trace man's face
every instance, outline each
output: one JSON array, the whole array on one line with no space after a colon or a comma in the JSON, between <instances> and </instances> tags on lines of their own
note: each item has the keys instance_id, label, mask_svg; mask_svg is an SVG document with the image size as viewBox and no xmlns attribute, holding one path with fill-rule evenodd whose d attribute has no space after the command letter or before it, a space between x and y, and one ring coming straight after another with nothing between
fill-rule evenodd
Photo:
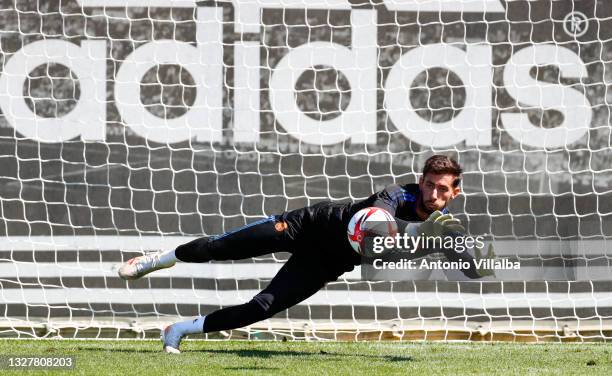
<instances>
[{"instance_id":1,"label":"man's face","mask_svg":"<svg viewBox=\"0 0 612 376\"><path fill-rule=\"evenodd\" d=\"M419 184L421 192L421 203L425 212L430 213L435 211L444 209L452 199L456 197L460 192L460 187L453 187L453 183L457 177L450 174L438 174L428 173L420 179Z\"/></svg>"}]
</instances>

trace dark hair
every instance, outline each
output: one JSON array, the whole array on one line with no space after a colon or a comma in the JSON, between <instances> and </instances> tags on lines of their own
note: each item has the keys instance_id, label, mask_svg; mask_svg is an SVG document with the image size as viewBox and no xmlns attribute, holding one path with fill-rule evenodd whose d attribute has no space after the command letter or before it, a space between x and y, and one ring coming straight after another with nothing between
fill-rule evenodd
<instances>
[{"instance_id":1,"label":"dark hair","mask_svg":"<svg viewBox=\"0 0 612 376\"><path fill-rule=\"evenodd\" d=\"M457 178L453 181L453 187L459 186L461 180L460 177L463 171L461 167L455 160L444 155L434 155L427 159L424 165L422 172L422 176L425 177L427 173L440 174L451 174Z\"/></svg>"}]
</instances>

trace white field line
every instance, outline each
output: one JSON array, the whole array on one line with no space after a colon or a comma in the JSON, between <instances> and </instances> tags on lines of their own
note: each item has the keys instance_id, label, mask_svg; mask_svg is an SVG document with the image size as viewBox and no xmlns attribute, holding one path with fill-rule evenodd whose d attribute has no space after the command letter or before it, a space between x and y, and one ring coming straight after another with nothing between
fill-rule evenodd
<instances>
[{"instance_id":1,"label":"white field line","mask_svg":"<svg viewBox=\"0 0 612 376\"><path fill-rule=\"evenodd\" d=\"M39 262L5 261L0 258L0 279L28 278L79 277L116 277L119 263L107 262ZM203 263L199 264L177 263L174 267L154 272L150 277L164 277L199 278L245 280L250 279L272 279L283 264L282 262L242 262L240 263ZM612 273L612 266L599 266L595 267L566 268L562 267L524 267L519 270L496 270L496 278L487 280L508 281L567 281L568 279L582 281L610 281ZM403 270L387 270L384 275L379 275L378 280L395 280L399 281L420 280L437 280L464 281L468 279L458 271L446 272L439 270L434 270L430 273L426 270L407 271ZM362 278L360 266L356 266L352 272L345 273L340 277L340 281L366 281ZM567 274L574 272L571 276Z\"/></svg>"},{"instance_id":2,"label":"white field line","mask_svg":"<svg viewBox=\"0 0 612 376\"><path fill-rule=\"evenodd\" d=\"M612 307L612 293L578 293L570 295L566 293L533 293L471 294L460 293L355 291L322 290L301 304L304 305L353 306L402 307L447 307L472 309L537 308L563 308ZM151 289L139 290L92 288L66 288L62 289L0 289L0 300L6 304L56 304L89 303L156 304L197 304L230 305L241 304L250 300L259 290L189 290Z\"/></svg>"},{"instance_id":3,"label":"white field line","mask_svg":"<svg viewBox=\"0 0 612 376\"><path fill-rule=\"evenodd\" d=\"M10 236L0 237L0 251L72 250L89 251L119 250L128 251L148 251L173 249L196 238L187 236L131 235L78 235L76 236ZM612 259L612 241L598 240L571 240L566 241L548 240L498 240L493 243L495 254L499 256L520 256L546 259L552 255L560 255L569 256L573 258L589 256L602 256Z\"/></svg>"}]
</instances>

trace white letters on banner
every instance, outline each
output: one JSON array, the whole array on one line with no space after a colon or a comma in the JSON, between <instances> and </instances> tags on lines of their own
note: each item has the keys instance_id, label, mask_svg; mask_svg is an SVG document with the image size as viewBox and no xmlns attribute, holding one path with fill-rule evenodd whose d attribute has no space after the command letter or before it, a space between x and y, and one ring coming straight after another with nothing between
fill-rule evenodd
<instances>
[{"instance_id":1,"label":"white letters on banner","mask_svg":"<svg viewBox=\"0 0 612 376\"><path fill-rule=\"evenodd\" d=\"M521 140L523 144L536 147L562 147L572 143L583 137L588 130L592 116L591 105L585 95L576 90L566 86L539 81L530 77L530 71L533 66L557 66L563 78L584 78L588 76L586 67L578 55L568 49L553 45L533 45L515 52L506 65L504 71L504 86L511 96L516 99L520 106L524 106L546 110L553 109L562 113L564 118L563 123L553 128L545 128L532 124L526 113L502 113L501 118L505 129L513 138Z\"/></svg>"},{"instance_id":2,"label":"white letters on banner","mask_svg":"<svg viewBox=\"0 0 612 376\"><path fill-rule=\"evenodd\" d=\"M350 47L329 42L309 42L292 49L273 67L268 90L272 112L284 130L300 142L317 145L330 145L349 140L352 144L376 144L377 112L384 109L398 131L414 142L431 147L446 147L463 143L469 146L491 146L492 122L492 45L467 43L465 49L446 44L427 44L408 50L396 61L382 85L384 90L383 108L377 108L378 75L377 9L360 9L350 11L352 38ZM223 12L221 7L198 7L195 44L167 39L152 41L136 49L122 62L114 82L114 101L125 125L142 137L158 143L173 143L191 140L202 142L222 142L223 117L224 49L231 48L234 58L233 117L233 142L260 142L261 78L261 42L237 40L234 44L223 44ZM104 140L106 119L106 41L82 41L80 45L61 40L48 39L28 44L8 58L0 75L0 109L8 122L21 135L42 142L62 142L79 137L84 140ZM531 77L530 72L535 66L557 66L563 78L581 79L587 76L586 66L579 56L568 48L553 44L529 46L515 52L503 68L504 88L522 109L556 110L563 114L563 122L552 129L531 123L526 113L501 113L503 128L517 141L527 146L542 148L564 147L583 138L590 127L592 108L586 96L577 89L557 83L547 83ZM160 118L148 112L140 101L140 84L147 70L159 64L180 64L193 77L197 90L195 102L184 115L172 119ZM49 63L63 64L78 78L81 94L74 109L63 117L45 118L36 115L25 103L23 87L28 74L37 67ZM346 109L332 120L314 120L301 111L296 102L295 84L302 74L317 65L329 66L345 76L350 86L351 98ZM466 93L464 105L453 118L443 123L434 123L417 115L409 99L411 86L418 75L429 68L444 68L456 74L462 82ZM226 0L235 6L237 33L260 33L261 10L265 8L308 8L351 10L348 0ZM384 0L388 10L419 11L501 12L503 8L498 0L486 0L467 3L447 1ZM154 6L195 7L193 0L183 0L170 2L134 0L80 0L82 6Z\"/></svg>"},{"instance_id":3,"label":"white letters on banner","mask_svg":"<svg viewBox=\"0 0 612 376\"><path fill-rule=\"evenodd\" d=\"M22 135L43 142L58 142L67 141L79 136L85 140L104 140L106 119L106 49L104 41L83 41L80 47L72 43L60 40L42 40L28 44L14 54L4 65L4 69L0 75L0 109L8 122ZM27 106L23 93L24 84L29 73L37 67L49 63L55 63L65 65L76 75L80 85L80 98L72 111L61 117L47 118L38 116Z\"/></svg>"},{"instance_id":4,"label":"white letters on banner","mask_svg":"<svg viewBox=\"0 0 612 376\"><path fill-rule=\"evenodd\" d=\"M402 56L393 66L385 84L385 108L391 119L398 129L410 139L420 144L436 147L450 146L465 141L467 145L491 145L491 85L492 79L491 56L491 47L487 45L467 46L467 53L456 47L440 44L432 44L413 49ZM462 82L470 84L464 86L466 97L463 110L455 117L446 122L434 124L418 115L412 107L409 98L411 85L419 73L426 69L436 67L446 68L458 75Z\"/></svg>"},{"instance_id":5,"label":"white letters on banner","mask_svg":"<svg viewBox=\"0 0 612 376\"><path fill-rule=\"evenodd\" d=\"M349 139L354 143L376 143L376 87L377 65L376 36L376 12L367 10L351 12L352 42L352 49L329 42L314 42L305 44L290 51L274 68L270 85L270 99L274 114L284 128L292 135L304 142L321 145L330 145ZM295 84L302 73L315 65L324 65L331 66L343 73L347 77L351 90L351 100L346 110L342 111L342 115L328 121L318 121L307 116L298 108L295 98Z\"/></svg>"},{"instance_id":6,"label":"white letters on banner","mask_svg":"<svg viewBox=\"0 0 612 376\"><path fill-rule=\"evenodd\" d=\"M123 120L138 134L152 141L162 143L174 143L194 138L198 141L222 141L222 102L223 68L222 23L216 21L222 18L222 9L214 7L198 8L198 18L196 24L197 48L187 43L170 40L161 40L150 42L132 52L123 62L115 79L115 95L116 103ZM166 119L155 116L145 109L140 100L140 83L147 70L159 64L177 64L186 69L194 79L197 90L195 102L184 115L173 119Z\"/></svg>"}]
</instances>

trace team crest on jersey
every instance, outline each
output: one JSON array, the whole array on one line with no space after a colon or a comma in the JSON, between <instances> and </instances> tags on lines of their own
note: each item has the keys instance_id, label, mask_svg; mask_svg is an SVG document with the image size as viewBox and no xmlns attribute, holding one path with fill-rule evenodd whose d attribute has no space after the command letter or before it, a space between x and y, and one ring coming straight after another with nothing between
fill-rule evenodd
<instances>
[{"instance_id":1,"label":"team crest on jersey","mask_svg":"<svg viewBox=\"0 0 612 376\"><path fill-rule=\"evenodd\" d=\"M274 225L276 231L281 232L287 229L287 223L285 222L278 222Z\"/></svg>"}]
</instances>

